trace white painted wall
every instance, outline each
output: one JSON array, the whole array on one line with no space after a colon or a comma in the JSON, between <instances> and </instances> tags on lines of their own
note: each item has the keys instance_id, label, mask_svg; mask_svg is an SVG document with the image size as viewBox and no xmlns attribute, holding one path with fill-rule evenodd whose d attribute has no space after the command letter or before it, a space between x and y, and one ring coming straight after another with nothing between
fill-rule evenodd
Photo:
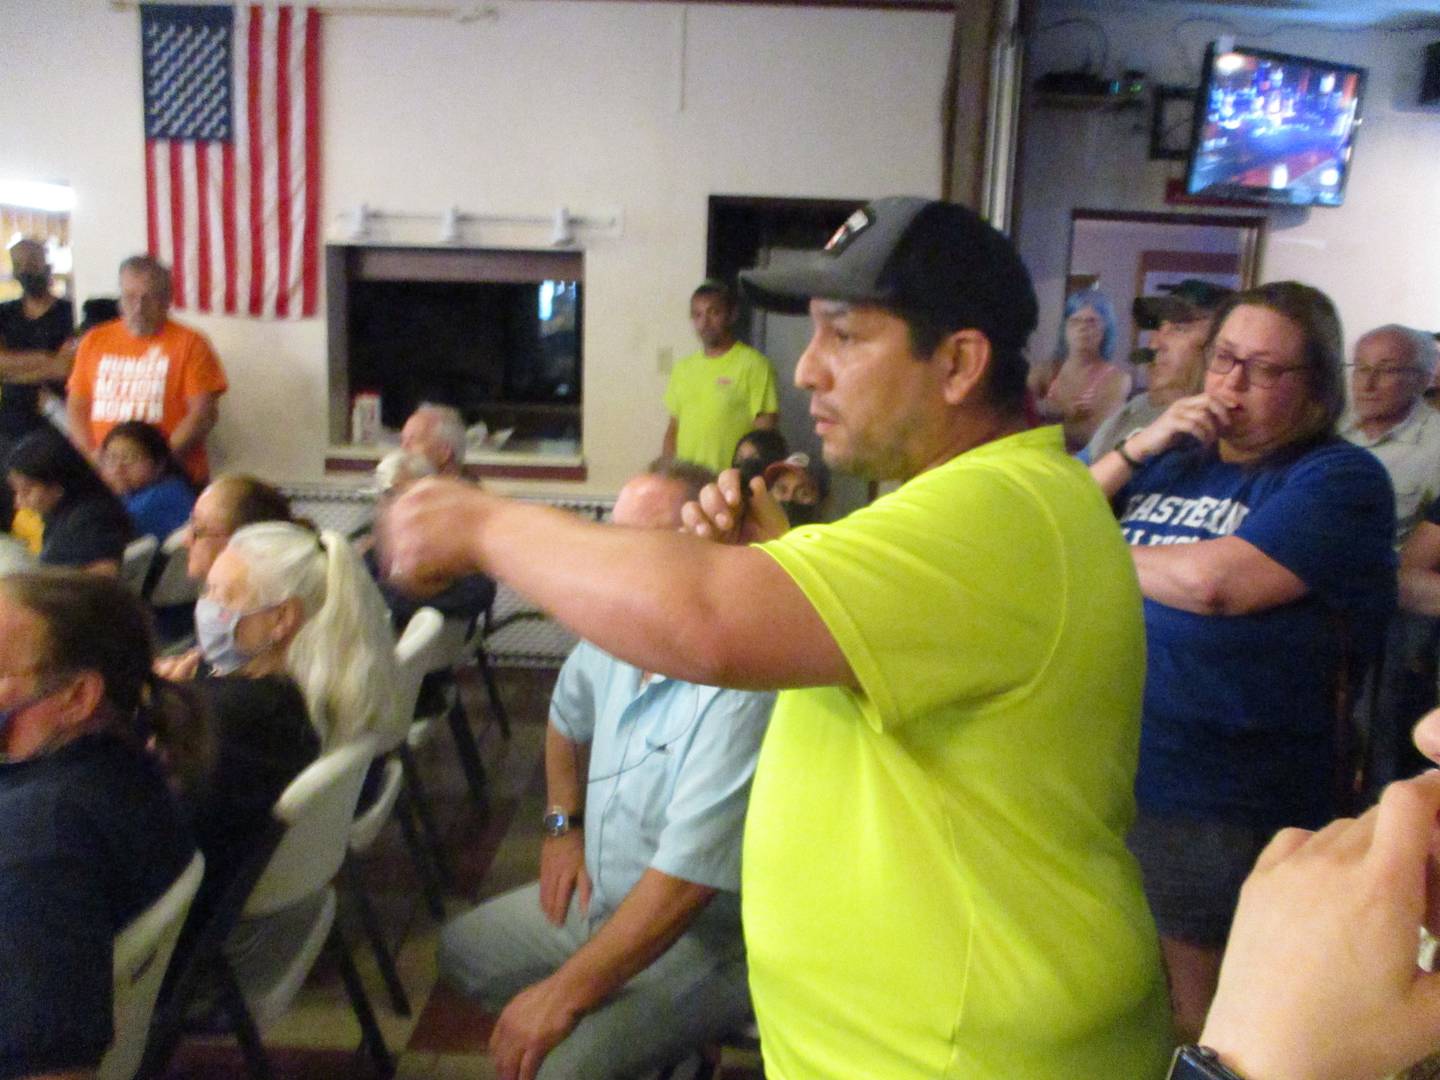
<instances>
[{"instance_id":1,"label":"white painted wall","mask_svg":"<svg viewBox=\"0 0 1440 1080\"><path fill-rule=\"evenodd\" d=\"M514 0L497 4L498 18L467 24L427 18L333 16L323 24L324 206L328 232L338 237L337 214L362 201L386 210L548 213L561 203L577 214L622 210L623 234L586 243L585 448L591 479L568 490L609 493L658 450L664 422L658 351L694 348L686 316L688 294L704 272L706 197L712 193L815 197L939 192L940 104L951 24L945 15L832 9ZM145 243L138 14L112 11L104 0L0 0L0 63L10 91L0 97L0 170L6 175L69 181L78 190L73 235L79 294L113 293L113 267ZM213 442L217 463L289 480L318 477L326 438L326 336L323 319L277 323L181 315L211 335L233 380ZM544 234L468 232L467 243L545 243Z\"/></svg>"},{"instance_id":2,"label":"white painted wall","mask_svg":"<svg viewBox=\"0 0 1440 1080\"><path fill-rule=\"evenodd\" d=\"M1052 25L1073 16L1099 24L1109 41L1108 75L1133 67L1166 84L1197 85L1205 43L1228 30L1240 44L1362 65L1370 74L1344 207L1269 210L1268 239L1261 258L1261 280L1299 279L1325 290L1338 305L1350 343L1368 328L1391 320L1440 331L1440 108L1417 105L1423 49L1437 33L1315 29L1242 18L1194 19L1187 5L1107 1L1103 3L1043 3L1028 63L1031 78L1046 71L1073 68L1098 51L1097 36L1086 24ZM1036 279L1043 317L1031 349L1056 341L1063 295L1066 250L1071 209L1182 210L1163 203L1165 179L1183 175L1183 162L1148 162L1149 112L1089 113L1035 109L1026 118L1019 246Z\"/></svg>"}]
</instances>

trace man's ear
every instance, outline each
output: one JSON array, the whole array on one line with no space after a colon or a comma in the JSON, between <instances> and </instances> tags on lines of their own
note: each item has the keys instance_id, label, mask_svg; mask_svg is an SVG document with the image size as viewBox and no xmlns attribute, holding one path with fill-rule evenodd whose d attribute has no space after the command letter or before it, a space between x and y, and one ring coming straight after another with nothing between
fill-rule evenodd
<instances>
[{"instance_id":1,"label":"man's ear","mask_svg":"<svg viewBox=\"0 0 1440 1080\"><path fill-rule=\"evenodd\" d=\"M58 704L63 708L66 725L77 725L86 721L95 714L104 698L105 688L103 677L97 671L83 671L66 686L57 693Z\"/></svg>"},{"instance_id":2,"label":"man's ear","mask_svg":"<svg viewBox=\"0 0 1440 1080\"><path fill-rule=\"evenodd\" d=\"M992 348L987 336L981 331L973 329L961 329L944 338L932 356L931 363L941 363L945 400L948 405L957 406L977 400L992 360Z\"/></svg>"}]
</instances>

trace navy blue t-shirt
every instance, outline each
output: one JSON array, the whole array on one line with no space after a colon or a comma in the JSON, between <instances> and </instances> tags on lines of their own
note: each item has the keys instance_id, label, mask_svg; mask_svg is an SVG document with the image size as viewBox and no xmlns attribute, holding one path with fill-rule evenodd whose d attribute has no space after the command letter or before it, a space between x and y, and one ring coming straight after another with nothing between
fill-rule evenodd
<instances>
[{"instance_id":1,"label":"navy blue t-shirt","mask_svg":"<svg viewBox=\"0 0 1440 1080\"><path fill-rule=\"evenodd\" d=\"M1333 741L1338 673L1347 647L1355 670L1377 647L1396 602L1395 511L1389 475L1370 452L1335 439L1287 460L1252 467L1223 463L1213 449L1182 448L1147 462L1118 496L1120 526L1131 546L1198 542L1232 535L1252 544L1301 579L1309 589L1301 599L1259 613L1233 616L1196 615L1147 598L1144 603L1148 657L1137 793L1141 811L1156 815L1227 821L1259 827L1318 826L1333 817Z\"/></svg>"},{"instance_id":2,"label":"navy blue t-shirt","mask_svg":"<svg viewBox=\"0 0 1440 1080\"><path fill-rule=\"evenodd\" d=\"M0 1079L97 1066L112 1038L112 950L114 935L158 898L180 874L194 848L159 768L148 755L106 735L92 734L39 758L0 766Z\"/></svg>"}]
</instances>

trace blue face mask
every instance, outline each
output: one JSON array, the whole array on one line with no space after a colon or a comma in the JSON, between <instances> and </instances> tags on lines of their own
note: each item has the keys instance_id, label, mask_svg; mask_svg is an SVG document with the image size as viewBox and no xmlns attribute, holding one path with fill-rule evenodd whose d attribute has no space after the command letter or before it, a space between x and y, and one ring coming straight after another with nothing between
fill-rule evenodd
<instances>
[{"instance_id":1,"label":"blue face mask","mask_svg":"<svg viewBox=\"0 0 1440 1080\"><path fill-rule=\"evenodd\" d=\"M0 711L0 736L3 734L17 715L55 693L58 688L54 687L37 693L7 708ZM0 750L0 764L8 764L13 760L6 752Z\"/></svg>"},{"instance_id":2,"label":"blue face mask","mask_svg":"<svg viewBox=\"0 0 1440 1080\"><path fill-rule=\"evenodd\" d=\"M227 609L211 598L202 596L197 601L195 607L195 623L199 647L202 655L216 673L222 675L233 673L253 658L254 654L243 651L236 642L236 631L239 621L247 615L264 610L273 605L267 605L247 611Z\"/></svg>"}]
</instances>

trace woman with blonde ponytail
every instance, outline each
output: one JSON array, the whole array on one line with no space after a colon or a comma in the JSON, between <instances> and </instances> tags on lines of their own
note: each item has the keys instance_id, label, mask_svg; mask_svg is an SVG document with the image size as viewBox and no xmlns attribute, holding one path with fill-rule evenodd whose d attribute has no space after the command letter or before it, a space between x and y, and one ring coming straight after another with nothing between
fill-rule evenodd
<instances>
[{"instance_id":1,"label":"woman with blonde ponytail","mask_svg":"<svg viewBox=\"0 0 1440 1080\"><path fill-rule=\"evenodd\" d=\"M399 723L394 705L394 640L379 591L342 535L287 522L266 522L238 528L210 568L195 614L199 653L186 671L167 666L170 677L195 676L194 687L208 707L216 734L217 764L195 811L195 831L207 859L206 881L196 907L205 910L263 835L272 805L292 779L320 754ZM285 947L286 923L258 920L234 934L226 949L242 978L249 962L262 963L267 952Z\"/></svg>"},{"instance_id":2,"label":"woman with blonde ponytail","mask_svg":"<svg viewBox=\"0 0 1440 1080\"><path fill-rule=\"evenodd\" d=\"M197 629L203 653L217 671L288 673L300 687L324 751L365 735L382 734L399 722L394 710L394 640L383 598L344 536L328 530L318 534L295 524L268 522L239 529L212 569L204 598L197 607Z\"/></svg>"}]
</instances>

